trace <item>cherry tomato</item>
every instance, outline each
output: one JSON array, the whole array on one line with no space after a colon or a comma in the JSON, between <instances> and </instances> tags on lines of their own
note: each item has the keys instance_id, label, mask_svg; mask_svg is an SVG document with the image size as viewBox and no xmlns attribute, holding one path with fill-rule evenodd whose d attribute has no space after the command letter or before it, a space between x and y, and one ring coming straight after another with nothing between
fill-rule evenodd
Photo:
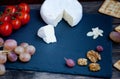
<instances>
[{"instance_id":1,"label":"cherry tomato","mask_svg":"<svg viewBox=\"0 0 120 79\"><path fill-rule=\"evenodd\" d=\"M16 11L16 7L11 5L10 6L6 6L5 10L4 11L5 14L8 14L13 15Z\"/></svg>"},{"instance_id":2,"label":"cherry tomato","mask_svg":"<svg viewBox=\"0 0 120 79\"><path fill-rule=\"evenodd\" d=\"M16 17L19 19L20 19L20 20L22 24L23 25L27 24L30 20L30 14L29 14L25 12L19 12Z\"/></svg>"},{"instance_id":3,"label":"cherry tomato","mask_svg":"<svg viewBox=\"0 0 120 79\"><path fill-rule=\"evenodd\" d=\"M6 14L2 14L0 18L0 21L7 22L9 22L11 17L10 15Z\"/></svg>"},{"instance_id":4,"label":"cherry tomato","mask_svg":"<svg viewBox=\"0 0 120 79\"><path fill-rule=\"evenodd\" d=\"M12 31L12 25L10 23L6 22L0 22L0 34L3 36L7 36L11 35Z\"/></svg>"},{"instance_id":5,"label":"cherry tomato","mask_svg":"<svg viewBox=\"0 0 120 79\"><path fill-rule=\"evenodd\" d=\"M18 9L21 13L21 11L29 13L30 12L30 8L28 4L26 3L21 3L18 5Z\"/></svg>"},{"instance_id":6,"label":"cherry tomato","mask_svg":"<svg viewBox=\"0 0 120 79\"><path fill-rule=\"evenodd\" d=\"M12 17L11 19L11 23L14 30L18 30L21 26L21 22L18 18Z\"/></svg>"}]
</instances>

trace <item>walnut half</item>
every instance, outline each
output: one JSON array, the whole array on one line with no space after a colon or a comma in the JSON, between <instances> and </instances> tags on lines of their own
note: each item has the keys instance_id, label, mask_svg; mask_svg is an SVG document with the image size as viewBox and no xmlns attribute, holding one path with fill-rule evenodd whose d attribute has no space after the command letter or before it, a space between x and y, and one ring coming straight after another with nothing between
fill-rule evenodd
<instances>
[{"instance_id":1,"label":"walnut half","mask_svg":"<svg viewBox=\"0 0 120 79\"><path fill-rule=\"evenodd\" d=\"M95 71L93 72L98 71L101 69L101 68L99 64L97 63L92 63L88 65L90 66L89 67L90 71Z\"/></svg>"},{"instance_id":2,"label":"walnut half","mask_svg":"<svg viewBox=\"0 0 120 79\"><path fill-rule=\"evenodd\" d=\"M98 61L99 60L101 60L101 55L97 52L93 50L91 50L87 52L87 57L90 61L94 63Z\"/></svg>"},{"instance_id":3,"label":"walnut half","mask_svg":"<svg viewBox=\"0 0 120 79\"><path fill-rule=\"evenodd\" d=\"M85 58L79 58L77 62L78 64L78 65L82 66L86 66L87 64L87 59Z\"/></svg>"}]
</instances>

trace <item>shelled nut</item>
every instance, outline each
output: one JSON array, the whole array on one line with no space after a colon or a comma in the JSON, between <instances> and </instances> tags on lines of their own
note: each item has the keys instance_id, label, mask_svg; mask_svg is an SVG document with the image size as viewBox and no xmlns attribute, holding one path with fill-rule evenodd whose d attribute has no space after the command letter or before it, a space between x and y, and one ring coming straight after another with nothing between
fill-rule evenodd
<instances>
[{"instance_id":1,"label":"shelled nut","mask_svg":"<svg viewBox=\"0 0 120 79\"><path fill-rule=\"evenodd\" d=\"M99 60L101 60L101 55L97 52L93 50L91 50L87 52L87 57L90 61L94 63L98 61Z\"/></svg>"},{"instance_id":2,"label":"shelled nut","mask_svg":"<svg viewBox=\"0 0 120 79\"><path fill-rule=\"evenodd\" d=\"M98 71L101 69L101 68L99 64L97 63L92 63L88 65L90 66L89 67L90 71L95 71L93 72Z\"/></svg>"},{"instance_id":3,"label":"shelled nut","mask_svg":"<svg viewBox=\"0 0 120 79\"><path fill-rule=\"evenodd\" d=\"M78 65L82 66L86 66L87 64L87 59L85 58L79 58L77 62L78 64Z\"/></svg>"}]
</instances>

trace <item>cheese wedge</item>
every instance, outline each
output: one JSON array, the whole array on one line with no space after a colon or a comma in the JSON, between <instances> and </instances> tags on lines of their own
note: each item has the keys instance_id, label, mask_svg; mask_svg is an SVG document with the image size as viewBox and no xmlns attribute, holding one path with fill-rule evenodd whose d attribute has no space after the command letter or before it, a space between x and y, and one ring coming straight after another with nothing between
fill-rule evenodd
<instances>
[{"instance_id":1,"label":"cheese wedge","mask_svg":"<svg viewBox=\"0 0 120 79\"><path fill-rule=\"evenodd\" d=\"M82 18L82 7L80 3L76 0L65 0L67 1L64 7L64 17L63 15L64 20L66 20L70 26L74 26L77 25Z\"/></svg>"},{"instance_id":2,"label":"cheese wedge","mask_svg":"<svg viewBox=\"0 0 120 79\"><path fill-rule=\"evenodd\" d=\"M38 30L37 35L44 40L47 44L57 42L55 35L54 26L50 25L47 25L42 27Z\"/></svg>"},{"instance_id":3,"label":"cheese wedge","mask_svg":"<svg viewBox=\"0 0 120 79\"><path fill-rule=\"evenodd\" d=\"M53 0L55 1L51 0L45 0L41 7L40 12L40 14L45 23L50 24L54 26L58 26L57 25L62 19L63 17L66 22L67 20L67 22L70 26L74 26L77 25L82 18L83 14L82 13L82 7L80 3L79 4L78 0Z\"/></svg>"}]
</instances>

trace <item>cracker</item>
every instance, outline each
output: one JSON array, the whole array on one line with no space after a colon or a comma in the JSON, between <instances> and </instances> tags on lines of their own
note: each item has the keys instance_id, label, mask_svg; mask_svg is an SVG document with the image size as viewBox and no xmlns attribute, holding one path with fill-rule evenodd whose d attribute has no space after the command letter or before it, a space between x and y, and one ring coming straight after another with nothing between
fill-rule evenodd
<instances>
[{"instance_id":1,"label":"cracker","mask_svg":"<svg viewBox=\"0 0 120 79\"><path fill-rule=\"evenodd\" d=\"M119 32L120 34L120 25L116 27L115 26L115 31Z\"/></svg>"},{"instance_id":2,"label":"cracker","mask_svg":"<svg viewBox=\"0 0 120 79\"><path fill-rule=\"evenodd\" d=\"M105 14L118 18L120 18L120 2L115 0L105 0L105 1L102 5L99 10L99 12Z\"/></svg>"},{"instance_id":3,"label":"cracker","mask_svg":"<svg viewBox=\"0 0 120 79\"><path fill-rule=\"evenodd\" d=\"M114 67L118 69L119 71L120 69L120 60L118 60L114 65Z\"/></svg>"}]
</instances>

